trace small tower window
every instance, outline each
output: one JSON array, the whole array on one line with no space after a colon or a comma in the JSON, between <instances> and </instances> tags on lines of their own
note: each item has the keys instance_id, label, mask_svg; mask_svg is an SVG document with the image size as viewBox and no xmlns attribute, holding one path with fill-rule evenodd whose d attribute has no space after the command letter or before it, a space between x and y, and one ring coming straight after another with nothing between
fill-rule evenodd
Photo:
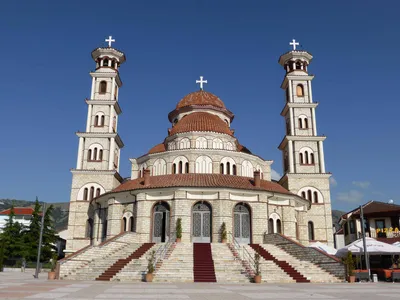
<instances>
[{"instance_id":1,"label":"small tower window","mask_svg":"<svg viewBox=\"0 0 400 300\"><path fill-rule=\"evenodd\" d=\"M97 188L96 191L96 197L100 196L100 188Z\"/></svg>"},{"instance_id":2,"label":"small tower window","mask_svg":"<svg viewBox=\"0 0 400 300\"><path fill-rule=\"evenodd\" d=\"M301 194L302 196L302 197L306 199L306 194L304 190Z\"/></svg>"},{"instance_id":3,"label":"small tower window","mask_svg":"<svg viewBox=\"0 0 400 300\"><path fill-rule=\"evenodd\" d=\"M186 174L189 173L189 164L187 161L185 164L185 172Z\"/></svg>"},{"instance_id":4,"label":"small tower window","mask_svg":"<svg viewBox=\"0 0 400 300\"><path fill-rule=\"evenodd\" d=\"M296 88L296 93L298 97L303 97L304 95L304 88L302 84L298 84Z\"/></svg>"},{"instance_id":5,"label":"small tower window","mask_svg":"<svg viewBox=\"0 0 400 300\"><path fill-rule=\"evenodd\" d=\"M231 163L227 162L226 167L226 174L230 175L230 164Z\"/></svg>"},{"instance_id":6,"label":"small tower window","mask_svg":"<svg viewBox=\"0 0 400 300\"><path fill-rule=\"evenodd\" d=\"M179 163L179 174L182 174L183 172L183 164L181 160Z\"/></svg>"},{"instance_id":7,"label":"small tower window","mask_svg":"<svg viewBox=\"0 0 400 300\"><path fill-rule=\"evenodd\" d=\"M235 163L232 167L233 171L233 175L237 175L237 169Z\"/></svg>"},{"instance_id":8,"label":"small tower window","mask_svg":"<svg viewBox=\"0 0 400 300\"><path fill-rule=\"evenodd\" d=\"M312 191L310 190L307 191L307 197L308 195L307 199L311 201L312 201Z\"/></svg>"},{"instance_id":9,"label":"small tower window","mask_svg":"<svg viewBox=\"0 0 400 300\"><path fill-rule=\"evenodd\" d=\"M222 162L220 165L220 174L224 174L224 166Z\"/></svg>"},{"instance_id":10,"label":"small tower window","mask_svg":"<svg viewBox=\"0 0 400 300\"><path fill-rule=\"evenodd\" d=\"M93 160L97 160L97 148L95 147L93 151Z\"/></svg>"},{"instance_id":11,"label":"small tower window","mask_svg":"<svg viewBox=\"0 0 400 300\"><path fill-rule=\"evenodd\" d=\"M315 164L314 154L312 153L310 153L310 164Z\"/></svg>"},{"instance_id":12,"label":"small tower window","mask_svg":"<svg viewBox=\"0 0 400 300\"><path fill-rule=\"evenodd\" d=\"M295 65L296 66L296 70L302 70L302 63L299 61L297 61Z\"/></svg>"},{"instance_id":13,"label":"small tower window","mask_svg":"<svg viewBox=\"0 0 400 300\"><path fill-rule=\"evenodd\" d=\"M308 119L306 118L304 118L304 128L307 129L308 127Z\"/></svg>"},{"instance_id":14,"label":"small tower window","mask_svg":"<svg viewBox=\"0 0 400 300\"><path fill-rule=\"evenodd\" d=\"M304 164L304 160L303 153L301 153L299 154L300 158L300 164Z\"/></svg>"},{"instance_id":15,"label":"small tower window","mask_svg":"<svg viewBox=\"0 0 400 300\"><path fill-rule=\"evenodd\" d=\"M103 62L103 66L109 66L109 60L108 59L104 59Z\"/></svg>"},{"instance_id":16,"label":"small tower window","mask_svg":"<svg viewBox=\"0 0 400 300\"><path fill-rule=\"evenodd\" d=\"M100 126L103 127L105 123L105 117L103 114L100 118Z\"/></svg>"},{"instance_id":17,"label":"small tower window","mask_svg":"<svg viewBox=\"0 0 400 300\"><path fill-rule=\"evenodd\" d=\"M99 93L103 94L106 93L107 89L107 82L105 81L101 81L100 84L100 89Z\"/></svg>"},{"instance_id":18,"label":"small tower window","mask_svg":"<svg viewBox=\"0 0 400 300\"><path fill-rule=\"evenodd\" d=\"M98 126L99 117L100 116L96 115L94 121L94 126Z\"/></svg>"},{"instance_id":19,"label":"small tower window","mask_svg":"<svg viewBox=\"0 0 400 300\"><path fill-rule=\"evenodd\" d=\"M115 68L115 62L113 59L111 62L111 67L114 68Z\"/></svg>"},{"instance_id":20,"label":"small tower window","mask_svg":"<svg viewBox=\"0 0 400 300\"><path fill-rule=\"evenodd\" d=\"M88 188L86 188L84 189L83 200L87 200L88 198Z\"/></svg>"},{"instance_id":21,"label":"small tower window","mask_svg":"<svg viewBox=\"0 0 400 300\"><path fill-rule=\"evenodd\" d=\"M172 166L172 174L176 174L176 165L175 162Z\"/></svg>"},{"instance_id":22,"label":"small tower window","mask_svg":"<svg viewBox=\"0 0 400 300\"><path fill-rule=\"evenodd\" d=\"M318 203L318 192L316 191L314 191L313 195L314 193L314 203Z\"/></svg>"},{"instance_id":23,"label":"small tower window","mask_svg":"<svg viewBox=\"0 0 400 300\"><path fill-rule=\"evenodd\" d=\"M90 189L90 193L89 200L92 200L94 196L94 188L93 185Z\"/></svg>"},{"instance_id":24,"label":"small tower window","mask_svg":"<svg viewBox=\"0 0 400 300\"><path fill-rule=\"evenodd\" d=\"M90 161L92 160L92 151L90 148L88 151L87 160Z\"/></svg>"},{"instance_id":25,"label":"small tower window","mask_svg":"<svg viewBox=\"0 0 400 300\"><path fill-rule=\"evenodd\" d=\"M303 122L302 118L298 118L298 126L300 129L303 128Z\"/></svg>"},{"instance_id":26,"label":"small tower window","mask_svg":"<svg viewBox=\"0 0 400 300\"><path fill-rule=\"evenodd\" d=\"M101 148L99 151L99 156L98 160L101 161L102 161L103 157L103 151Z\"/></svg>"}]
</instances>

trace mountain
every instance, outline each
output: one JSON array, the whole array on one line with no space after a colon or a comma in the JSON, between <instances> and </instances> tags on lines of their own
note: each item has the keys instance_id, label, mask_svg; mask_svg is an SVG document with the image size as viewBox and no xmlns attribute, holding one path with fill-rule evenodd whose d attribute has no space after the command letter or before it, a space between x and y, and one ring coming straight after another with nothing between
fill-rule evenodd
<instances>
[{"instance_id":1,"label":"mountain","mask_svg":"<svg viewBox=\"0 0 400 300\"><path fill-rule=\"evenodd\" d=\"M339 221L341 216L347 212L336 210L332 210L332 217L333 225L337 228L335 229L339 229L340 228Z\"/></svg>"},{"instance_id":2,"label":"mountain","mask_svg":"<svg viewBox=\"0 0 400 300\"><path fill-rule=\"evenodd\" d=\"M55 228L57 232L67 229L68 220L69 202L57 202L55 203L46 203L46 207L52 204L54 208L53 214L52 216L55 223ZM31 201L11 199L0 199L0 211L7 209L14 205L14 207L33 207L35 202Z\"/></svg>"}]
</instances>

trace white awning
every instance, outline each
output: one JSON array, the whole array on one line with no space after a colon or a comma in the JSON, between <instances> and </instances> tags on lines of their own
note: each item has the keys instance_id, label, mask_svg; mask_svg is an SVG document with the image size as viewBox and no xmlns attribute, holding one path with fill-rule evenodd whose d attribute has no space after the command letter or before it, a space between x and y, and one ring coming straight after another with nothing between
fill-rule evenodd
<instances>
[{"instance_id":1,"label":"white awning","mask_svg":"<svg viewBox=\"0 0 400 300\"><path fill-rule=\"evenodd\" d=\"M400 248L383 242L378 241L372 238L366 237L366 243L367 253L371 255L387 255L400 254ZM363 255L364 252L363 241L364 240L360 239L338 250L336 254L337 257L344 257L349 251L356 255Z\"/></svg>"}]
</instances>

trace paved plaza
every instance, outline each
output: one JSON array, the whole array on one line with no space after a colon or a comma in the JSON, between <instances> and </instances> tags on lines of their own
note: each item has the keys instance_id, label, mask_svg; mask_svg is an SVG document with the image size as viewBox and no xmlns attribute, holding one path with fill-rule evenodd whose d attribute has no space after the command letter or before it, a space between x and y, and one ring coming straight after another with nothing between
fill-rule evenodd
<instances>
[{"instance_id":1,"label":"paved plaza","mask_svg":"<svg viewBox=\"0 0 400 300\"><path fill-rule=\"evenodd\" d=\"M400 283L366 283L344 284L229 284L206 284L202 283L176 284L99 282L91 281L47 281L47 274L41 274L39 279L34 279L30 270L26 273L14 272L0 273L0 299L87 299L185 299L208 300L220 300L227 299L231 300L248 299L331 299L339 300L344 299L398 299L400 294Z\"/></svg>"}]
</instances>

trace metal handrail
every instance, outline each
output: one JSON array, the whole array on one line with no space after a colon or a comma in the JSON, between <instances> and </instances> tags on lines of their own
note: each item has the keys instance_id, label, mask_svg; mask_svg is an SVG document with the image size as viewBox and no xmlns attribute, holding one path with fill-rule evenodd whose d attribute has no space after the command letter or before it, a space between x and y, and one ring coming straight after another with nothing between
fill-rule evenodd
<instances>
[{"instance_id":1,"label":"metal handrail","mask_svg":"<svg viewBox=\"0 0 400 300\"><path fill-rule=\"evenodd\" d=\"M247 261L251 269L255 272L256 270L256 266L254 258L253 258L245 247L240 245L236 239L231 232L227 233L230 235L232 242L233 245L235 249L238 253L240 257L243 261Z\"/></svg>"},{"instance_id":2,"label":"metal handrail","mask_svg":"<svg viewBox=\"0 0 400 300\"><path fill-rule=\"evenodd\" d=\"M176 233L174 232L172 232L167 242L159 246L155 254L155 259L153 263L153 268L156 269L156 266L158 262L164 259L169 249L176 239ZM146 274L148 270L148 266L146 269Z\"/></svg>"}]
</instances>

